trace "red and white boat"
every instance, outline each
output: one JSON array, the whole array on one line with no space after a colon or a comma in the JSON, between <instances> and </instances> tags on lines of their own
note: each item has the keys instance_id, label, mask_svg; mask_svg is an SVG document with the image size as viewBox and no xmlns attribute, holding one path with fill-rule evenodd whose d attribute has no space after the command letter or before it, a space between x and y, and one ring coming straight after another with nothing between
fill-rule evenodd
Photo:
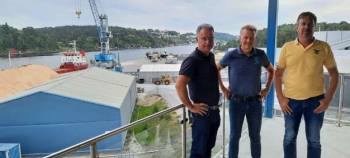
<instances>
[{"instance_id":1,"label":"red and white boat","mask_svg":"<svg viewBox=\"0 0 350 158\"><path fill-rule=\"evenodd\" d=\"M70 51L64 52L62 57L61 58L61 64L58 69L55 70L56 72L60 74L65 73L82 70L88 68L88 64L86 54L84 51L77 52L76 49L76 43L77 42L73 41L73 46L74 50L72 51Z\"/></svg>"}]
</instances>

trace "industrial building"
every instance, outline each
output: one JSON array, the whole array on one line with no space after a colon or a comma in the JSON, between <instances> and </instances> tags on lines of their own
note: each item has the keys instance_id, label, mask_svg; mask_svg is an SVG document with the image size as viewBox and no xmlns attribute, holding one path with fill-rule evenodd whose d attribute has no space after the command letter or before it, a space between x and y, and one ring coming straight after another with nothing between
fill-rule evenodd
<instances>
[{"instance_id":1,"label":"industrial building","mask_svg":"<svg viewBox=\"0 0 350 158\"><path fill-rule=\"evenodd\" d=\"M350 48L350 31L344 31L340 30L338 31L323 31L315 32L314 36L315 36L316 39L322 40L328 42L332 48L333 52L335 50L349 50Z\"/></svg>"},{"instance_id":2,"label":"industrial building","mask_svg":"<svg viewBox=\"0 0 350 158\"><path fill-rule=\"evenodd\" d=\"M98 68L89 68L89 69L67 74L24 91L0 100L0 143L20 143L22 154L39 154L55 152L62 149L126 124L130 122L136 99L136 86L135 77L120 73ZM127 133L123 133L96 145L99 150L109 150L122 149Z\"/></svg>"},{"instance_id":3,"label":"industrial building","mask_svg":"<svg viewBox=\"0 0 350 158\"><path fill-rule=\"evenodd\" d=\"M175 82L179 72L181 64L145 64L141 66L139 73L139 79L143 79L145 83L153 83L156 81L160 80L161 77L165 75L169 75L171 78L172 82Z\"/></svg>"}]
</instances>

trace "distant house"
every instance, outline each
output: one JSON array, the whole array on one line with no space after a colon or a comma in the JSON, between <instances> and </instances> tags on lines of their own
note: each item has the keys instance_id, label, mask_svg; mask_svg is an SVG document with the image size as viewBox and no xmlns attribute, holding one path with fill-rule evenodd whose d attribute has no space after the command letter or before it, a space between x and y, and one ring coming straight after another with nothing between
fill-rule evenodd
<instances>
[{"instance_id":1,"label":"distant house","mask_svg":"<svg viewBox=\"0 0 350 158\"><path fill-rule=\"evenodd\" d=\"M136 100L136 87L135 78L132 76L97 68L90 68L90 69L68 74L35 87L10 97L0 100L0 143L21 143L22 154L30 154L51 153L75 144L113 129L129 123ZM125 139L126 133L124 133L97 144L99 150L122 149Z\"/></svg>"}]
</instances>

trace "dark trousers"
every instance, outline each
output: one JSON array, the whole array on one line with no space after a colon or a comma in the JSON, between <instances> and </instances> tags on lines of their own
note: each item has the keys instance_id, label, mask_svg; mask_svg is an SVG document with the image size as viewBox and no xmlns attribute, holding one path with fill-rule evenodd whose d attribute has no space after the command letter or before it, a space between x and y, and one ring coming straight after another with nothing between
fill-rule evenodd
<instances>
[{"instance_id":1,"label":"dark trousers","mask_svg":"<svg viewBox=\"0 0 350 158\"><path fill-rule=\"evenodd\" d=\"M321 94L320 96L309 98L310 99L300 100L290 99L288 103L292 110L292 114L285 114L284 119L285 117L285 132L283 144L284 150L284 158L296 158L297 156L296 145L296 141L301 120L302 116L304 116L305 124L305 129L307 141L307 158L320 158L321 156L320 132L323 122L324 112L319 114L313 112L315 108L319 107L319 101L325 97Z\"/></svg>"},{"instance_id":2,"label":"dark trousers","mask_svg":"<svg viewBox=\"0 0 350 158\"><path fill-rule=\"evenodd\" d=\"M260 133L262 121L262 106L261 101L257 100L247 101L238 101L231 98L229 107L230 123L230 128L229 151L229 158L237 158L239 151L239 142L241 135L243 122L246 115L247 120L250 140L251 156L254 158L260 158L261 154L261 142Z\"/></svg>"},{"instance_id":3,"label":"dark trousers","mask_svg":"<svg viewBox=\"0 0 350 158\"><path fill-rule=\"evenodd\" d=\"M190 158L210 158L211 156L211 150L215 145L216 138L218 129L220 125L220 117L219 110L209 110L206 116L201 116L198 114L192 114L192 139L193 139L192 143L191 154Z\"/></svg>"}]
</instances>

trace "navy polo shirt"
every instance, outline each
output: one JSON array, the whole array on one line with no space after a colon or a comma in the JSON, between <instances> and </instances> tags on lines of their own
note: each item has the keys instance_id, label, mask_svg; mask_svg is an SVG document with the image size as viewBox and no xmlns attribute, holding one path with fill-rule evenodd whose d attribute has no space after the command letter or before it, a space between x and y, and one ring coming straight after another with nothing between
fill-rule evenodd
<instances>
[{"instance_id":1,"label":"navy polo shirt","mask_svg":"<svg viewBox=\"0 0 350 158\"><path fill-rule=\"evenodd\" d=\"M200 103L205 103L209 105L209 106L213 105L217 105L219 101L219 92L218 81L217 70L215 62L214 54L210 52L208 56L207 56L196 48L196 50L190 54L190 56L185 59L182 64L179 73L181 75L189 76L190 80L188 86L190 98L193 102Z\"/></svg>"},{"instance_id":2,"label":"navy polo shirt","mask_svg":"<svg viewBox=\"0 0 350 158\"><path fill-rule=\"evenodd\" d=\"M245 55L239 47L226 53L220 62L221 66L224 67L228 66L229 70L229 86L232 94L243 96L254 96L258 95L261 90L261 68L263 65L266 69L270 63L264 51L260 49L253 48L249 56Z\"/></svg>"}]
</instances>

